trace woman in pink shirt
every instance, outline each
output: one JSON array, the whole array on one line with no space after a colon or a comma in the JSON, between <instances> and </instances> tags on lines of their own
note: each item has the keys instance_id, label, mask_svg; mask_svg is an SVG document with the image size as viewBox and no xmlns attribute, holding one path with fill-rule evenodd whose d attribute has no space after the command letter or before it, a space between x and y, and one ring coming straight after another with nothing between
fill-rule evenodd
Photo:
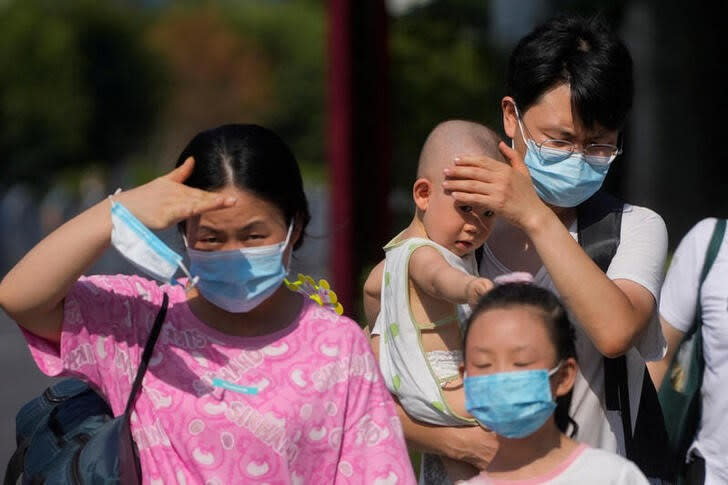
<instances>
[{"instance_id":1,"label":"woman in pink shirt","mask_svg":"<svg viewBox=\"0 0 728 485\"><path fill-rule=\"evenodd\" d=\"M301 245L309 213L297 162L285 143L271 131L255 125L227 125L199 133L182 152L175 170L148 183L98 203L57 229L32 249L0 283L0 305L21 327L39 369L51 376L68 375L86 380L106 398L117 416L123 412L150 328L166 292L170 306L131 417L131 432L138 449L145 484L318 483L415 483L396 412L381 377L364 334L355 323L282 286L292 252ZM154 258L134 251L134 221L157 231L178 224L185 239L193 281L168 279L163 285L139 276L80 276L111 243L141 267L150 271ZM126 216L111 217L112 203L116 209Z\"/></svg>"}]
</instances>

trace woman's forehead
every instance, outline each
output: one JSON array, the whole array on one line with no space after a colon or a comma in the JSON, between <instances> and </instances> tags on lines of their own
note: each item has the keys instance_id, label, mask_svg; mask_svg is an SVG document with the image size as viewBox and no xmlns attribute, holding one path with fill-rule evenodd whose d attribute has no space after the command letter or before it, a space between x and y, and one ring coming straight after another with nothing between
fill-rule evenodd
<instances>
[{"instance_id":1,"label":"woman's forehead","mask_svg":"<svg viewBox=\"0 0 728 485\"><path fill-rule=\"evenodd\" d=\"M260 197L249 191L232 186L228 186L215 192L227 197L236 197L236 202L233 206L207 212L200 215L195 222L198 227L207 227L220 230L231 229L238 229L255 224L261 225L286 226L282 211L277 206L266 199Z\"/></svg>"}]
</instances>

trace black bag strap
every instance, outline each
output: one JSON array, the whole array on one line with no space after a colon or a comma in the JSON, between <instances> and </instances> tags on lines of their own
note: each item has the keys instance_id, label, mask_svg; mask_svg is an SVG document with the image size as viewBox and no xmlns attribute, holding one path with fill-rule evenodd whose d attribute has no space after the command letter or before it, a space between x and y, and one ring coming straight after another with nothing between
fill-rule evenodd
<instances>
[{"instance_id":1,"label":"black bag strap","mask_svg":"<svg viewBox=\"0 0 728 485\"><path fill-rule=\"evenodd\" d=\"M19 443L17 448L11 457L6 468L4 480L4 485L16 485L18 479L23 472L25 453L28 447L28 440L26 439Z\"/></svg>"},{"instance_id":2,"label":"black bag strap","mask_svg":"<svg viewBox=\"0 0 728 485\"><path fill-rule=\"evenodd\" d=\"M163 292L163 299L161 307L156 317L143 351L141 361L125 408L124 415L129 417L136 397L140 388L150 360L163 323L166 316L168 305L168 295Z\"/></svg>"},{"instance_id":3,"label":"black bag strap","mask_svg":"<svg viewBox=\"0 0 728 485\"><path fill-rule=\"evenodd\" d=\"M700 275L696 308L696 315L693 324L686 334L683 339L687 339L700 329L702 322L702 307L700 303L703 284L718 255L726 230L726 219L717 219L708 247L707 246L706 255ZM700 357L702 361L702 349L696 349L699 353Z\"/></svg>"}]
</instances>

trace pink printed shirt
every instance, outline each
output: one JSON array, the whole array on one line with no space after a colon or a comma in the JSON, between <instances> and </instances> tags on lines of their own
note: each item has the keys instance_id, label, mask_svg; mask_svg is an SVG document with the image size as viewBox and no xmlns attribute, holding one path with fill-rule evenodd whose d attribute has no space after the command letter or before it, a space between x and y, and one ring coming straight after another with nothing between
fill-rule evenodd
<instances>
[{"instance_id":1,"label":"pink printed shirt","mask_svg":"<svg viewBox=\"0 0 728 485\"><path fill-rule=\"evenodd\" d=\"M60 347L24 331L33 357L44 374L77 376L94 385L108 400L116 416L123 412L147 337L162 300L162 290L170 295L169 309L132 414L131 430L139 451L145 484L225 484L252 483L283 484L415 484L397 413L379 371L365 335L355 323L307 300L296 320L286 328L267 336L248 338L230 336L214 330L195 317L188 306L183 287L158 284L140 277L119 275L81 278L66 298Z\"/></svg>"}]
</instances>

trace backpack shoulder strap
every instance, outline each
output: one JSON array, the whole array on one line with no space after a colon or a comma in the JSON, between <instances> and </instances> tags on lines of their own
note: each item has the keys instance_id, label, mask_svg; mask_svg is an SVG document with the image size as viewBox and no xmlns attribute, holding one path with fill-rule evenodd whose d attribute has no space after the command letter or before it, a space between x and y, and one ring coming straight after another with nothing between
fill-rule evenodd
<instances>
[{"instance_id":1,"label":"backpack shoulder strap","mask_svg":"<svg viewBox=\"0 0 728 485\"><path fill-rule=\"evenodd\" d=\"M604 191L600 191L592 197L583 203L577 210L578 239L580 245L605 274L606 273L619 245L621 233L621 225L623 202ZM621 414L626 453L628 457L633 456L631 423L626 356L621 356L616 358L604 358L605 407L609 410L619 410Z\"/></svg>"},{"instance_id":2,"label":"backpack shoulder strap","mask_svg":"<svg viewBox=\"0 0 728 485\"><path fill-rule=\"evenodd\" d=\"M24 439L19 443L17 448L11 457L7 465L3 485L16 485L18 479L23 473L25 453L28 447L28 439Z\"/></svg>"},{"instance_id":3,"label":"backpack shoulder strap","mask_svg":"<svg viewBox=\"0 0 728 485\"><path fill-rule=\"evenodd\" d=\"M124 415L129 416L134 402L142 383L143 378L147 369L153 350L161 329L162 324L166 316L168 305L168 295L164 293L161 307L157 315L144 348L140 364L125 408Z\"/></svg>"},{"instance_id":4,"label":"backpack shoulder strap","mask_svg":"<svg viewBox=\"0 0 728 485\"><path fill-rule=\"evenodd\" d=\"M620 242L623 202L610 194L600 190L577 208L577 220L578 242L583 249L600 268L605 274Z\"/></svg>"},{"instance_id":5,"label":"backpack shoulder strap","mask_svg":"<svg viewBox=\"0 0 728 485\"><path fill-rule=\"evenodd\" d=\"M696 314L695 323L688 332L688 335L695 333L702 323L702 309L700 303L700 299L702 291L702 286L718 255L726 230L726 219L718 219L715 225L708 247L707 247L705 260L700 275L698 290L698 303L696 306Z\"/></svg>"},{"instance_id":6,"label":"backpack shoulder strap","mask_svg":"<svg viewBox=\"0 0 728 485\"><path fill-rule=\"evenodd\" d=\"M706 258L701 272L700 283L701 285L707 276L719 252L726 230L726 219L717 219L706 254Z\"/></svg>"}]
</instances>

